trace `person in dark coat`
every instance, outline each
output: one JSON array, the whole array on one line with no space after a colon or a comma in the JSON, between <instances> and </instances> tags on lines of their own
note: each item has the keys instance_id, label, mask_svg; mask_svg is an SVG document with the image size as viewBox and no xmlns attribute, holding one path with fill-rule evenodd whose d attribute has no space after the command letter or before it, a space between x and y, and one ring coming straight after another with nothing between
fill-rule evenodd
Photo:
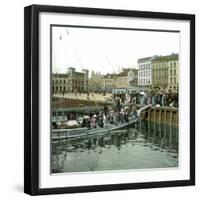
<instances>
[{"instance_id":1,"label":"person in dark coat","mask_svg":"<svg viewBox=\"0 0 200 200\"><path fill-rule=\"evenodd\" d=\"M86 127L86 119L84 118L81 124L81 127Z\"/></svg>"},{"instance_id":2,"label":"person in dark coat","mask_svg":"<svg viewBox=\"0 0 200 200\"><path fill-rule=\"evenodd\" d=\"M85 128L86 126L89 130L91 128L90 123L90 118L88 116L85 120Z\"/></svg>"},{"instance_id":3,"label":"person in dark coat","mask_svg":"<svg viewBox=\"0 0 200 200\"><path fill-rule=\"evenodd\" d=\"M127 122L129 122L128 111L125 111L124 118L125 122L129 123Z\"/></svg>"},{"instance_id":4,"label":"person in dark coat","mask_svg":"<svg viewBox=\"0 0 200 200\"><path fill-rule=\"evenodd\" d=\"M103 128L104 127L103 116L104 115L100 115L99 118L98 123L99 127Z\"/></svg>"}]
</instances>

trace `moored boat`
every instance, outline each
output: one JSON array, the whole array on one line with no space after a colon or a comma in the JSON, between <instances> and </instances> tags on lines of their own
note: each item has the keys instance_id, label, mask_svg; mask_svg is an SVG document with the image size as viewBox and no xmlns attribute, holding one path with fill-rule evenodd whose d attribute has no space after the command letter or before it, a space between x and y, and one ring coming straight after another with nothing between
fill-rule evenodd
<instances>
[{"instance_id":1,"label":"moored boat","mask_svg":"<svg viewBox=\"0 0 200 200\"><path fill-rule=\"evenodd\" d=\"M124 128L130 126L136 122L137 122L142 111L151 107L151 105L147 105L137 110L137 114L133 114L133 113L129 116L128 121L124 122L112 123L104 123L106 124L102 127L90 128L85 127L81 127L77 125L77 127L69 128L52 129L52 138L53 140L71 138L75 138L87 136L97 134L101 134L107 132L116 130ZM75 126L75 121L74 124Z\"/></svg>"}]
</instances>

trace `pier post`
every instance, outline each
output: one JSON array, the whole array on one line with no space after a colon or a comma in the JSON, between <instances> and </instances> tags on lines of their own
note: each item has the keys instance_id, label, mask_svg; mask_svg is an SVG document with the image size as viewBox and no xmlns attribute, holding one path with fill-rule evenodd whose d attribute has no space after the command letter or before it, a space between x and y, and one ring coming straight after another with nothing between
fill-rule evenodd
<instances>
[{"instance_id":1,"label":"pier post","mask_svg":"<svg viewBox=\"0 0 200 200\"><path fill-rule=\"evenodd\" d=\"M172 111L170 111L170 117L169 124L172 125Z\"/></svg>"},{"instance_id":2,"label":"pier post","mask_svg":"<svg viewBox=\"0 0 200 200\"><path fill-rule=\"evenodd\" d=\"M150 122L151 123L150 121L146 122L148 123L148 132L147 130L148 134L149 136L150 134L151 126Z\"/></svg>"},{"instance_id":3,"label":"pier post","mask_svg":"<svg viewBox=\"0 0 200 200\"><path fill-rule=\"evenodd\" d=\"M160 110L159 113L159 138L161 138L161 118L162 110Z\"/></svg>"},{"instance_id":4,"label":"pier post","mask_svg":"<svg viewBox=\"0 0 200 200\"><path fill-rule=\"evenodd\" d=\"M151 111L152 110L148 109L148 118L147 118L150 122L151 117L150 114L151 116Z\"/></svg>"},{"instance_id":5,"label":"pier post","mask_svg":"<svg viewBox=\"0 0 200 200\"><path fill-rule=\"evenodd\" d=\"M170 126L170 132L169 143L171 146L172 140L172 111L170 111L170 122L169 120Z\"/></svg>"},{"instance_id":6,"label":"pier post","mask_svg":"<svg viewBox=\"0 0 200 200\"><path fill-rule=\"evenodd\" d=\"M154 132L156 128L156 109L154 107L154 121L153 119L154 123Z\"/></svg>"},{"instance_id":7,"label":"pier post","mask_svg":"<svg viewBox=\"0 0 200 200\"><path fill-rule=\"evenodd\" d=\"M176 130L175 135L176 142L178 142L178 137L179 131L177 131Z\"/></svg>"}]
</instances>

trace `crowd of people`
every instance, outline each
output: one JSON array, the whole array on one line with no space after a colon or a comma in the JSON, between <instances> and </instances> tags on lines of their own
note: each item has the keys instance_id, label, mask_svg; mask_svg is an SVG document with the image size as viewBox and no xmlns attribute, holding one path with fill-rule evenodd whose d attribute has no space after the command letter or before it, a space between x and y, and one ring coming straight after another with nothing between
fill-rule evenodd
<instances>
[{"instance_id":1,"label":"crowd of people","mask_svg":"<svg viewBox=\"0 0 200 200\"><path fill-rule=\"evenodd\" d=\"M110 106L109 104L105 104L103 110L89 113L89 114L82 115L82 120L78 122L81 127L87 127L88 129L93 128L101 127L102 128L107 124L112 124L117 125L121 123L128 123L129 121L129 117L132 116L137 117L137 110L136 105L141 105L143 106L152 104L154 106L177 107L178 107L178 93L170 90L151 90L151 91L129 92L121 92L116 94L112 94L112 96L110 100L115 102L114 106ZM64 116L68 119L66 120L71 120L78 121L79 117L75 114L71 114L67 116ZM124 107L124 103L132 103L128 106Z\"/></svg>"},{"instance_id":2,"label":"crowd of people","mask_svg":"<svg viewBox=\"0 0 200 200\"><path fill-rule=\"evenodd\" d=\"M134 117L137 117L137 110L133 108L132 111L131 111L129 107L122 108L121 104L120 107L117 104L115 108L105 105L103 111L99 112L98 110L96 113L92 113L88 115L84 115L81 123L81 127L94 128L99 127L103 128L105 124L112 124L117 125L121 123L128 123L129 121L129 117L130 115L134 115Z\"/></svg>"},{"instance_id":3,"label":"crowd of people","mask_svg":"<svg viewBox=\"0 0 200 200\"><path fill-rule=\"evenodd\" d=\"M171 90L151 90L153 91L143 92L137 92L123 93L113 94L112 97L115 102L121 101L119 102L123 103L130 103L144 105L148 105L150 104L159 106L178 107L178 92L174 92Z\"/></svg>"}]
</instances>

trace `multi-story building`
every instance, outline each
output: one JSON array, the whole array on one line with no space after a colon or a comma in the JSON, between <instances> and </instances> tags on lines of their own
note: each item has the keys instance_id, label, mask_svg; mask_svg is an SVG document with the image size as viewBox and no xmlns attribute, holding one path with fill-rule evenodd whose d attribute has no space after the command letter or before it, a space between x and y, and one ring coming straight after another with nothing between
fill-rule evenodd
<instances>
[{"instance_id":1,"label":"multi-story building","mask_svg":"<svg viewBox=\"0 0 200 200\"><path fill-rule=\"evenodd\" d=\"M103 76L102 81L103 87L105 91L111 91L115 86L115 84L116 74L108 74L110 73L106 74L107 75Z\"/></svg>"},{"instance_id":2,"label":"multi-story building","mask_svg":"<svg viewBox=\"0 0 200 200\"><path fill-rule=\"evenodd\" d=\"M178 89L179 79L179 67L178 54L172 54L169 59L168 64L168 88L173 90L177 90Z\"/></svg>"},{"instance_id":3,"label":"multi-story building","mask_svg":"<svg viewBox=\"0 0 200 200\"><path fill-rule=\"evenodd\" d=\"M64 74L53 74L52 79L52 92L55 93L76 92L87 92L88 90L88 77L89 71L85 69L80 72L76 72L75 68L70 67L69 69L68 67L68 72Z\"/></svg>"},{"instance_id":4,"label":"multi-story building","mask_svg":"<svg viewBox=\"0 0 200 200\"><path fill-rule=\"evenodd\" d=\"M152 87L155 88L167 88L168 84L168 61L166 56L160 56L156 58L152 61Z\"/></svg>"},{"instance_id":5,"label":"multi-story building","mask_svg":"<svg viewBox=\"0 0 200 200\"><path fill-rule=\"evenodd\" d=\"M152 60L152 87L155 88L164 88L173 89L173 90L178 88L178 54L172 54L170 55L164 56L160 56Z\"/></svg>"},{"instance_id":6,"label":"multi-story building","mask_svg":"<svg viewBox=\"0 0 200 200\"><path fill-rule=\"evenodd\" d=\"M103 86L104 90L109 91L110 91L115 88L126 88L139 85L138 84L138 70L136 69L127 68L123 68L121 72L117 74L106 74L103 78Z\"/></svg>"},{"instance_id":7,"label":"multi-story building","mask_svg":"<svg viewBox=\"0 0 200 200\"><path fill-rule=\"evenodd\" d=\"M68 90L68 74L56 74L58 73L52 75L52 91L53 93L57 93L62 92Z\"/></svg>"},{"instance_id":8,"label":"multi-story building","mask_svg":"<svg viewBox=\"0 0 200 200\"><path fill-rule=\"evenodd\" d=\"M178 70L179 66L178 61L178 54L170 54L172 55L160 56L155 56L143 58L139 59L138 62L139 67L138 74L138 85L141 86L151 86L154 88L160 88L177 89L178 87Z\"/></svg>"},{"instance_id":9,"label":"multi-story building","mask_svg":"<svg viewBox=\"0 0 200 200\"><path fill-rule=\"evenodd\" d=\"M121 73L117 74L115 81L115 84L114 84L116 88L125 88L133 86L137 86L138 85L137 81L138 83L138 70L136 69L127 68L123 68Z\"/></svg>"},{"instance_id":10,"label":"multi-story building","mask_svg":"<svg viewBox=\"0 0 200 200\"><path fill-rule=\"evenodd\" d=\"M150 86L152 83L152 60L157 57L156 56L150 57L149 57L138 59L138 67L139 65L138 74L138 85L141 86Z\"/></svg>"}]
</instances>

